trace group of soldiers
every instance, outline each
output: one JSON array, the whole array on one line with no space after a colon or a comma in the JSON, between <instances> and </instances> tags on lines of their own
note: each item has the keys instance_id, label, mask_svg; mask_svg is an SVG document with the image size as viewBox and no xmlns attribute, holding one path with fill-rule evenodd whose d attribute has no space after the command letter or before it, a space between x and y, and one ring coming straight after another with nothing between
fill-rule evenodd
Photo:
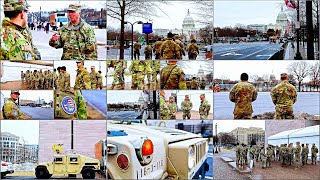
<instances>
[{"instance_id":1,"label":"group of soldiers","mask_svg":"<svg viewBox=\"0 0 320 180\"><path fill-rule=\"evenodd\" d=\"M95 66L91 66L91 70L90 74L84 66L83 68L84 62L85 61L76 61L77 65L77 73L74 88L76 90L101 90L103 86L101 71L97 71L95 70ZM54 69L54 88L58 90L65 91L69 91L70 89L70 75L67 71L65 66L60 67L56 68L58 69ZM55 72L58 70L58 73Z\"/></svg>"},{"instance_id":2,"label":"group of soldiers","mask_svg":"<svg viewBox=\"0 0 320 180\"><path fill-rule=\"evenodd\" d=\"M233 112L234 116L234 119L252 119L252 115L253 111L252 104L257 98L258 94L257 91L252 84L248 82L249 77L247 73L242 73L240 78L242 82L236 83L230 91L229 97L230 101L235 102L235 107ZM283 73L279 76L281 76L281 82L272 89L270 94L273 102L275 106L275 112L274 119L294 119L293 109L293 105L297 100L297 92L294 86L288 82L288 73Z\"/></svg>"},{"instance_id":3,"label":"group of soldiers","mask_svg":"<svg viewBox=\"0 0 320 180\"><path fill-rule=\"evenodd\" d=\"M248 154L251 161L252 159L254 167L255 162L261 162L261 168L271 167L272 160L276 161L280 161L282 166L288 166L286 165L294 166L298 168L307 164L308 164L308 159L309 149L308 144L302 144L300 147L300 142L296 142L295 148L291 142L287 148L287 144L281 144L279 148L279 146L274 146L268 145L265 151L264 146L256 145L252 145L248 147L244 144L239 145L239 142L236 147L236 165L241 168L246 167L249 163ZM311 149L311 156L312 164L316 164L317 158L318 149L314 143Z\"/></svg>"},{"instance_id":4,"label":"group of soldiers","mask_svg":"<svg viewBox=\"0 0 320 180\"><path fill-rule=\"evenodd\" d=\"M188 78L186 78L186 85L188 90L205 90L206 86L206 82L204 78L201 78L201 81L200 78L193 77L192 79Z\"/></svg>"},{"instance_id":5,"label":"group of soldiers","mask_svg":"<svg viewBox=\"0 0 320 180\"><path fill-rule=\"evenodd\" d=\"M149 44L147 44L144 50L145 58L147 60L151 60L152 58L152 52L154 55L156 60L157 59L182 59L184 55L185 56L187 51L189 60L195 60L197 57L199 53L199 48L196 42L196 40L192 39L185 49L184 45L179 39L178 35L173 35L170 31L167 36L167 39L159 38L156 42L153 47ZM134 45L134 59L139 61L140 57L141 43L137 42Z\"/></svg>"},{"instance_id":6,"label":"group of soldiers","mask_svg":"<svg viewBox=\"0 0 320 180\"><path fill-rule=\"evenodd\" d=\"M145 90L145 78L147 75L147 83L148 87L149 85L155 89L159 83L157 77L160 71L160 61L153 61L137 60L133 60L130 65L129 70L132 76L132 80L131 89ZM113 79L112 85L109 89L114 90L118 90L125 89L125 71L127 68L127 61L119 60L114 60L112 61L107 61L107 64L108 68L114 68Z\"/></svg>"},{"instance_id":7,"label":"group of soldiers","mask_svg":"<svg viewBox=\"0 0 320 180\"><path fill-rule=\"evenodd\" d=\"M31 32L28 27L28 9L30 6L26 0L4 0L3 10L5 17L2 22L2 27L0 31L0 39L2 40L0 46L0 60L41 60L41 56L39 51L33 43ZM62 60L93 60L97 59L97 44L95 36L94 29L80 17L81 6L77 4L70 4L67 10L68 12L69 23L63 26L53 35L49 41L49 46L56 48L63 48Z\"/></svg>"},{"instance_id":8,"label":"group of soldiers","mask_svg":"<svg viewBox=\"0 0 320 180\"><path fill-rule=\"evenodd\" d=\"M40 69L39 71L37 70L32 71L28 70L24 73L25 72L21 71L21 83L22 85L26 83L27 87L27 89L52 89L53 87L53 79L54 73L49 70L43 71Z\"/></svg>"},{"instance_id":9,"label":"group of soldiers","mask_svg":"<svg viewBox=\"0 0 320 180\"><path fill-rule=\"evenodd\" d=\"M175 97L171 96L169 97L169 101L165 100L165 92L161 90L160 95L160 115L162 120L176 119L176 114L178 110L177 103ZM209 118L208 117L211 106L207 100L205 98L205 94L201 94L200 97L199 115L201 120L205 120ZM191 119L191 111L193 107L193 105L191 101L190 100L188 95L185 95L185 99L183 100L181 104L181 108L183 112L183 119Z\"/></svg>"}]
</instances>

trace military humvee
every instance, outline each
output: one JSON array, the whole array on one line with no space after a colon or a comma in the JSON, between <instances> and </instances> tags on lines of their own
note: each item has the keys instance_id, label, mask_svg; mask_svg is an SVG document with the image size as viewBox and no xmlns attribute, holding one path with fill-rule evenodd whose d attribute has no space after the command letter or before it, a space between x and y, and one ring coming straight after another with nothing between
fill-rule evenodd
<instances>
[{"instance_id":1,"label":"military humvee","mask_svg":"<svg viewBox=\"0 0 320 180\"><path fill-rule=\"evenodd\" d=\"M132 123L137 121L116 121L108 122L107 127L108 131L107 132L107 175L108 179L186 179L199 178L199 173L203 179L206 173L209 169L209 166L206 161L209 148L207 139L195 134L180 130L165 127L155 126L146 126L143 120L139 123Z\"/></svg>"},{"instance_id":2,"label":"military humvee","mask_svg":"<svg viewBox=\"0 0 320 180\"><path fill-rule=\"evenodd\" d=\"M35 176L39 179L45 179L49 178L53 175L67 176L71 177L75 177L76 175L81 173L83 178L86 179L94 179L95 177L96 172L100 172L100 161L96 159L77 154L61 154L62 150L62 149L61 145L53 145L52 148L53 152L54 151L58 153L54 155L54 161L52 162L46 162L38 164L36 168L35 169Z\"/></svg>"}]
</instances>

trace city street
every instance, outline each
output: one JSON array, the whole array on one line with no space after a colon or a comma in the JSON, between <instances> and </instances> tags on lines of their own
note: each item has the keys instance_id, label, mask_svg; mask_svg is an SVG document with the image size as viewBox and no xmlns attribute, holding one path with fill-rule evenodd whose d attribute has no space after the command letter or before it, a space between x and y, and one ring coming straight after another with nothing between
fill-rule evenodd
<instances>
[{"instance_id":1,"label":"city street","mask_svg":"<svg viewBox=\"0 0 320 180\"><path fill-rule=\"evenodd\" d=\"M319 115L320 113L319 111L320 107L319 102L320 94L316 92L312 93L306 92L299 92L298 95L297 101L293 106L293 110L295 115L302 112L307 113L311 115ZM214 119L233 119L233 115L234 103L232 103L229 99L229 92L217 92L219 93L214 93ZM271 99L270 92L258 92L258 96L256 101L253 102L253 115L261 114L267 112L273 112L275 111L275 107Z\"/></svg>"},{"instance_id":2,"label":"city street","mask_svg":"<svg viewBox=\"0 0 320 180\"><path fill-rule=\"evenodd\" d=\"M108 120L117 119L138 119L136 118L142 114L140 111L108 111L107 114L107 118Z\"/></svg>"},{"instance_id":3,"label":"city street","mask_svg":"<svg viewBox=\"0 0 320 180\"><path fill-rule=\"evenodd\" d=\"M250 43L238 43L230 44L226 43L222 44L214 44L213 50L214 54L214 60L267 60L271 58L274 54L281 50L282 50L282 45L284 44L269 44L269 42L254 42Z\"/></svg>"},{"instance_id":4,"label":"city street","mask_svg":"<svg viewBox=\"0 0 320 180\"><path fill-rule=\"evenodd\" d=\"M49 45L49 41L54 32L50 31L48 34L44 31L38 31L34 30L30 32L32 32L33 40L34 45L39 49L41 56L41 60L60 60L62 55L63 50L62 48L56 49L50 46ZM95 32L97 43L104 44L106 44L106 29L94 29ZM106 48L103 44L103 46L98 46L98 60L106 60Z\"/></svg>"},{"instance_id":5,"label":"city street","mask_svg":"<svg viewBox=\"0 0 320 180\"><path fill-rule=\"evenodd\" d=\"M53 108L46 108L36 107L24 106L20 106L20 110L28 116L33 120L50 120L54 119L54 112Z\"/></svg>"}]
</instances>

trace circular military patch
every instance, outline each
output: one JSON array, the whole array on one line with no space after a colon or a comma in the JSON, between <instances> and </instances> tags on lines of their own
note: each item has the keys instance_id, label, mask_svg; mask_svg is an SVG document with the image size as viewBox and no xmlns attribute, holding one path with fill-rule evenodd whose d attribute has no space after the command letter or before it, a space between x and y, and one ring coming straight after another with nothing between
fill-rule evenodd
<instances>
[{"instance_id":1,"label":"circular military patch","mask_svg":"<svg viewBox=\"0 0 320 180\"><path fill-rule=\"evenodd\" d=\"M68 96L66 96L62 99L61 104L61 106L64 112L70 115L75 113L77 108L76 105L75 100Z\"/></svg>"}]
</instances>

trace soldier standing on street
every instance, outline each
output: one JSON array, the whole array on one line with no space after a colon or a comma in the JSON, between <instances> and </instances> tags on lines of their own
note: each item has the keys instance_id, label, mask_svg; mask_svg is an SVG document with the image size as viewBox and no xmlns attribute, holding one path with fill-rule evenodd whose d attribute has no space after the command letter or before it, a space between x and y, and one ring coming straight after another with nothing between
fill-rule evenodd
<instances>
[{"instance_id":1,"label":"soldier standing on street","mask_svg":"<svg viewBox=\"0 0 320 180\"><path fill-rule=\"evenodd\" d=\"M11 90L11 94L10 96L3 106L2 109L3 118L6 119L10 119L17 120L22 118L22 114L19 108L17 103L16 102L19 98L20 93L19 92L18 90Z\"/></svg>"},{"instance_id":2,"label":"soldier standing on street","mask_svg":"<svg viewBox=\"0 0 320 180\"><path fill-rule=\"evenodd\" d=\"M188 54L189 60L196 60L197 57L199 53L199 48L196 42L197 41L193 39L192 38L191 43L188 44L187 47Z\"/></svg>"},{"instance_id":3,"label":"soldier standing on street","mask_svg":"<svg viewBox=\"0 0 320 180\"><path fill-rule=\"evenodd\" d=\"M161 46L163 42L161 38L159 37L155 44L154 43L153 52L155 56L155 58L156 60L161 59Z\"/></svg>"},{"instance_id":4,"label":"soldier standing on street","mask_svg":"<svg viewBox=\"0 0 320 180\"><path fill-rule=\"evenodd\" d=\"M257 91L253 86L252 84L248 83L249 76L245 73L242 73L240 78L241 80L242 81L234 85L230 92L229 97L230 100L235 103L235 107L233 112L234 116L234 119L252 119L252 115L253 111L252 106L252 102L256 100L257 96Z\"/></svg>"},{"instance_id":5,"label":"soldier standing on street","mask_svg":"<svg viewBox=\"0 0 320 180\"><path fill-rule=\"evenodd\" d=\"M27 86L27 89L30 89L30 83L31 85L30 80L30 72L28 69L25 74L25 78Z\"/></svg>"},{"instance_id":6,"label":"soldier standing on street","mask_svg":"<svg viewBox=\"0 0 320 180\"><path fill-rule=\"evenodd\" d=\"M44 72L43 74L42 69L40 69L39 73L38 71L39 79L39 83L40 89L43 89L44 87Z\"/></svg>"},{"instance_id":7,"label":"soldier standing on street","mask_svg":"<svg viewBox=\"0 0 320 180\"><path fill-rule=\"evenodd\" d=\"M168 106L169 110L169 119L176 119L177 106L175 100L174 102L174 97L172 96L169 97L169 102Z\"/></svg>"},{"instance_id":8,"label":"soldier standing on street","mask_svg":"<svg viewBox=\"0 0 320 180\"><path fill-rule=\"evenodd\" d=\"M251 144L249 151L250 162L252 159L254 162L255 154L255 147L252 145Z\"/></svg>"},{"instance_id":9,"label":"soldier standing on street","mask_svg":"<svg viewBox=\"0 0 320 180\"><path fill-rule=\"evenodd\" d=\"M140 60L140 54L141 44L137 41L134 45L134 60Z\"/></svg>"},{"instance_id":10,"label":"soldier standing on street","mask_svg":"<svg viewBox=\"0 0 320 180\"><path fill-rule=\"evenodd\" d=\"M76 73L77 71L77 73L75 81L74 89L85 90L90 90L91 88L90 75L88 71L83 67L84 65L84 61L76 61L78 70L77 68Z\"/></svg>"},{"instance_id":11,"label":"soldier standing on street","mask_svg":"<svg viewBox=\"0 0 320 180\"><path fill-rule=\"evenodd\" d=\"M31 32L27 26L28 16L28 7L30 7L25 0L4 0L3 8L5 17L2 22L2 27L0 30L0 60L40 60L41 58L40 53L34 45L32 41L32 36Z\"/></svg>"},{"instance_id":12,"label":"soldier standing on street","mask_svg":"<svg viewBox=\"0 0 320 180\"><path fill-rule=\"evenodd\" d=\"M295 162L296 168L300 168L300 155L301 151L300 142L296 142L296 146L294 150L295 158Z\"/></svg>"},{"instance_id":13,"label":"soldier standing on street","mask_svg":"<svg viewBox=\"0 0 320 180\"><path fill-rule=\"evenodd\" d=\"M184 78L185 75L183 71L177 64L177 60L170 60L169 62L168 60L168 65L163 68L160 72L161 76L160 75L161 81L160 79L161 85L161 89L175 89L186 90L186 82Z\"/></svg>"},{"instance_id":14,"label":"soldier standing on street","mask_svg":"<svg viewBox=\"0 0 320 180\"><path fill-rule=\"evenodd\" d=\"M202 78L200 84L200 88L201 90L205 90L206 84L206 83L204 79L205 78Z\"/></svg>"},{"instance_id":15,"label":"soldier standing on street","mask_svg":"<svg viewBox=\"0 0 320 180\"><path fill-rule=\"evenodd\" d=\"M70 75L67 71L66 73L66 67L64 66L63 65L60 69L61 72L60 75L61 78L59 79L60 83L60 88L62 91L66 91L70 90Z\"/></svg>"},{"instance_id":16,"label":"soldier standing on street","mask_svg":"<svg viewBox=\"0 0 320 180\"><path fill-rule=\"evenodd\" d=\"M191 112L190 112L192 109L193 105L191 101L190 100L188 95L185 95L185 100L181 102L181 108L183 111L183 120L187 119L185 118L190 119L191 117Z\"/></svg>"},{"instance_id":17,"label":"soldier standing on street","mask_svg":"<svg viewBox=\"0 0 320 180\"><path fill-rule=\"evenodd\" d=\"M81 5L75 4L70 4L68 10L68 15L69 23L60 28L58 33L53 34L49 42L49 45L55 48L63 48L63 52L61 60L97 60L97 45L94 30L90 25L80 18Z\"/></svg>"},{"instance_id":18,"label":"soldier standing on street","mask_svg":"<svg viewBox=\"0 0 320 180\"><path fill-rule=\"evenodd\" d=\"M262 168L266 168L267 162L267 156L266 156L264 147L261 147L260 151L261 163Z\"/></svg>"},{"instance_id":19,"label":"soldier standing on street","mask_svg":"<svg viewBox=\"0 0 320 180\"><path fill-rule=\"evenodd\" d=\"M275 113L275 119L294 119L293 108L293 104L296 102L297 98L297 93L295 87L288 82L288 76L286 73L282 73L281 76L281 83L279 84L271 90L271 96L272 100L276 107L275 108L276 112Z\"/></svg>"},{"instance_id":20,"label":"soldier standing on street","mask_svg":"<svg viewBox=\"0 0 320 180\"><path fill-rule=\"evenodd\" d=\"M174 42L180 46L180 59L182 59L182 56L185 56L184 45L179 39L179 37L180 36L176 35L174 37Z\"/></svg>"},{"instance_id":21,"label":"soldier standing on street","mask_svg":"<svg viewBox=\"0 0 320 180\"><path fill-rule=\"evenodd\" d=\"M193 77L192 81L191 82L191 89L194 90L198 90L199 87L198 82L196 78L197 77Z\"/></svg>"},{"instance_id":22,"label":"soldier standing on street","mask_svg":"<svg viewBox=\"0 0 320 180\"><path fill-rule=\"evenodd\" d=\"M103 79L101 73L103 72L100 71L99 70L97 75L98 77L97 89L100 89L101 90L103 86L103 82L102 81Z\"/></svg>"},{"instance_id":23,"label":"soldier standing on street","mask_svg":"<svg viewBox=\"0 0 320 180\"><path fill-rule=\"evenodd\" d=\"M91 82L91 88L92 90L96 90L97 89L97 85L99 80L99 73L95 71L95 66L91 66L90 78Z\"/></svg>"},{"instance_id":24,"label":"soldier standing on street","mask_svg":"<svg viewBox=\"0 0 320 180\"><path fill-rule=\"evenodd\" d=\"M315 165L317 161L317 157L318 149L315 145L315 144L314 142L311 149L311 153L312 165L314 163Z\"/></svg>"},{"instance_id":25,"label":"soldier standing on street","mask_svg":"<svg viewBox=\"0 0 320 180\"><path fill-rule=\"evenodd\" d=\"M160 55L162 58L163 59L169 59L167 60L174 59L181 59L181 49L179 45L173 40L173 35L170 31L167 36L168 37L162 44L160 48Z\"/></svg>"},{"instance_id":26,"label":"soldier standing on street","mask_svg":"<svg viewBox=\"0 0 320 180\"><path fill-rule=\"evenodd\" d=\"M168 105L165 100L165 93L164 91L160 91L160 115L162 120L166 120L169 119L169 110Z\"/></svg>"},{"instance_id":27,"label":"soldier standing on street","mask_svg":"<svg viewBox=\"0 0 320 180\"><path fill-rule=\"evenodd\" d=\"M145 60L152 60L152 46L148 44L145 48L144 51L145 56Z\"/></svg>"},{"instance_id":28,"label":"soldier standing on street","mask_svg":"<svg viewBox=\"0 0 320 180\"><path fill-rule=\"evenodd\" d=\"M211 106L207 100L205 98L205 94L201 94L200 97L201 102L200 103L199 109L200 119L203 120L208 119L208 117Z\"/></svg>"},{"instance_id":29,"label":"soldier standing on street","mask_svg":"<svg viewBox=\"0 0 320 180\"><path fill-rule=\"evenodd\" d=\"M125 89L125 85L124 72L127 67L127 61L121 60L115 60L113 61L108 61L109 65L108 68L110 67L114 68L113 78L112 85L109 89L114 90L118 90ZM132 84L134 80L135 79L132 79Z\"/></svg>"}]
</instances>

